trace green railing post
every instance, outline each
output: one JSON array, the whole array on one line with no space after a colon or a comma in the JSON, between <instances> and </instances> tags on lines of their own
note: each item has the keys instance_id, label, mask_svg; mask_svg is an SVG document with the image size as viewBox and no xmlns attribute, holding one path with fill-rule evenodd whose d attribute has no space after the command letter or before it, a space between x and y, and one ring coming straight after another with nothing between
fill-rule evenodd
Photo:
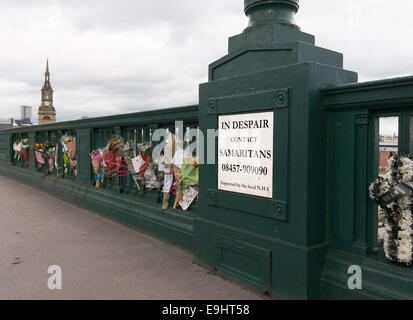
<instances>
[{"instance_id":1,"label":"green railing post","mask_svg":"<svg viewBox=\"0 0 413 320\"><path fill-rule=\"evenodd\" d=\"M76 130L76 136L77 158L77 168L78 174L76 179L81 183L87 185L91 184L91 166L90 162L91 142L91 129L82 129Z\"/></svg>"},{"instance_id":2,"label":"green railing post","mask_svg":"<svg viewBox=\"0 0 413 320\"><path fill-rule=\"evenodd\" d=\"M357 81L356 73L343 70L343 56L339 53L316 47L314 36L302 32L294 21L294 17L298 10L298 0L245 0L244 5L245 12L249 19L248 27L240 34L229 38L229 53L209 66L209 82L200 85L200 129L206 138L208 129L218 129L218 123L227 122L218 135L218 143L229 139L250 138L252 142L242 148L236 143L229 144L224 148L215 146L214 154L220 156L222 162L205 165L200 167L200 190L199 217L196 221L195 228L194 254L197 262L227 277L239 281L252 288L279 298L320 299L321 275L328 247L326 236L326 130L326 117L319 92L319 87ZM257 119L273 123L260 133L267 138L258 138L240 129L238 124L228 124L236 118L242 123ZM265 178L247 171L236 172L242 167L244 157L250 165L263 169L273 180L264 183ZM259 151L268 151L271 156L265 159L253 157L254 153L244 152L255 148ZM214 159L207 151L205 159Z\"/></svg>"},{"instance_id":3,"label":"green railing post","mask_svg":"<svg viewBox=\"0 0 413 320\"><path fill-rule=\"evenodd\" d=\"M413 114L409 111L405 111L400 114L399 121L399 152L400 152L404 154L410 154L411 136L410 124L411 118L411 114Z\"/></svg>"},{"instance_id":4,"label":"green railing post","mask_svg":"<svg viewBox=\"0 0 413 320\"><path fill-rule=\"evenodd\" d=\"M4 162L5 163L11 162L13 161L14 153L13 148L12 135L10 134L3 134L5 135L0 135L0 161Z\"/></svg>"},{"instance_id":5,"label":"green railing post","mask_svg":"<svg viewBox=\"0 0 413 320\"><path fill-rule=\"evenodd\" d=\"M35 152L36 134L36 132L30 132L28 136L29 143L30 147L29 152L29 169L33 171L36 171L37 165L36 155Z\"/></svg>"}]
</instances>

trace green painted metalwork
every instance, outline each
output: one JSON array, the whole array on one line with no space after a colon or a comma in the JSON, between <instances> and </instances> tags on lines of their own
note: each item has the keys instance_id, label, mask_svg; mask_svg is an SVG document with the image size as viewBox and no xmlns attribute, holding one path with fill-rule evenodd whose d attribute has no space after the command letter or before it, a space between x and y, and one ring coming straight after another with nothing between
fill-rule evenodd
<instances>
[{"instance_id":1,"label":"green painted metalwork","mask_svg":"<svg viewBox=\"0 0 413 320\"><path fill-rule=\"evenodd\" d=\"M249 112L274 111L274 198L269 200L244 195L234 194L217 190L217 165L202 166L200 173L200 208L195 227L194 255L197 262L217 272L277 298L320 299L320 280L328 247L326 232L325 184L326 178L326 119L319 92L320 87L357 81L356 74L342 69L342 55L337 53L314 46L314 37L302 32L291 23L282 23L279 17L293 17L299 4L295 1L246 1L247 13L250 17L250 26L241 34L229 39L229 54L210 65L209 82L200 86L200 129L206 134L206 129L217 128L217 116ZM259 257L251 255L248 247L264 254ZM220 239L225 239L225 246L220 245ZM268 9L271 13L266 15Z\"/></svg>"},{"instance_id":2,"label":"green painted metalwork","mask_svg":"<svg viewBox=\"0 0 413 320\"><path fill-rule=\"evenodd\" d=\"M299 29L294 20L295 13L297 13L299 6L299 0L244 0L245 13L249 18L249 26L255 26L260 24L271 23L276 23Z\"/></svg>"},{"instance_id":3,"label":"green painted metalwork","mask_svg":"<svg viewBox=\"0 0 413 320\"><path fill-rule=\"evenodd\" d=\"M385 262L383 248L377 246L377 207L368 197L368 186L378 176L379 132L379 117L388 116L399 116L399 152L411 153L411 119L413 112L413 96L411 90L413 83L413 77L400 78L326 88L321 91L328 116L328 213L330 222L329 239L331 249L328 255L322 281L322 296L330 298L356 298L413 299L413 269ZM364 285L361 291L349 291L344 276L348 267L353 264L360 265L363 270Z\"/></svg>"}]
</instances>

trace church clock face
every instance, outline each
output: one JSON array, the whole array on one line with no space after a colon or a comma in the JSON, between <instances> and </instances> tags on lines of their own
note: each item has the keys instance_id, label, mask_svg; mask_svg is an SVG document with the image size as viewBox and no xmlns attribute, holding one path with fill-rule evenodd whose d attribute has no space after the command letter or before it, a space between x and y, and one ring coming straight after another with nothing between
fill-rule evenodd
<instances>
[{"instance_id":1,"label":"church clock face","mask_svg":"<svg viewBox=\"0 0 413 320\"><path fill-rule=\"evenodd\" d=\"M49 102L47 100L45 103L46 106L49 106Z\"/></svg>"}]
</instances>

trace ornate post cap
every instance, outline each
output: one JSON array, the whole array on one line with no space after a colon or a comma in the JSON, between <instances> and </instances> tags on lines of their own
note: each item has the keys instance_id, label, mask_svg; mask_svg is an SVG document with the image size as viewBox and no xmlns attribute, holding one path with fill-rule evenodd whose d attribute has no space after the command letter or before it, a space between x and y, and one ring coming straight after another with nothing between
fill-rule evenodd
<instances>
[{"instance_id":1,"label":"ornate post cap","mask_svg":"<svg viewBox=\"0 0 413 320\"><path fill-rule=\"evenodd\" d=\"M299 0L244 0L245 13L249 18L249 28L256 25L263 24L273 22L280 24L300 30L300 29L296 24L294 20L295 15L299 9Z\"/></svg>"}]
</instances>

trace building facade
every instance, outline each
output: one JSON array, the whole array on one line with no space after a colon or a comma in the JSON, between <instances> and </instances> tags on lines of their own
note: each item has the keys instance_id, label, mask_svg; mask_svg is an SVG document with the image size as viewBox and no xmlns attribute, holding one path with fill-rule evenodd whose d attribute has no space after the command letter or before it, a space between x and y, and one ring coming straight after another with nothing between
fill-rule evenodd
<instances>
[{"instance_id":1,"label":"building facade","mask_svg":"<svg viewBox=\"0 0 413 320\"><path fill-rule=\"evenodd\" d=\"M53 90L50 83L50 75L48 61L47 62L45 77L45 82L43 87L41 91L41 105L39 106L38 117L38 123L41 124L53 123L56 122L56 111L53 104Z\"/></svg>"},{"instance_id":2,"label":"building facade","mask_svg":"<svg viewBox=\"0 0 413 320\"><path fill-rule=\"evenodd\" d=\"M19 108L21 108L20 113L20 120L24 123L22 124L31 125L32 123L32 107L30 106L24 105Z\"/></svg>"},{"instance_id":3,"label":"building facade","mask_svg":"<svg viewBox=\"0 0 413 320\"><path fill-rule=\"evenodd\" d=\"M4 129L8 129L13 127L13 124L14 122L13 118L11 118L4 120L0 120L0 130Z\"/></svg>"}]
</instances>

